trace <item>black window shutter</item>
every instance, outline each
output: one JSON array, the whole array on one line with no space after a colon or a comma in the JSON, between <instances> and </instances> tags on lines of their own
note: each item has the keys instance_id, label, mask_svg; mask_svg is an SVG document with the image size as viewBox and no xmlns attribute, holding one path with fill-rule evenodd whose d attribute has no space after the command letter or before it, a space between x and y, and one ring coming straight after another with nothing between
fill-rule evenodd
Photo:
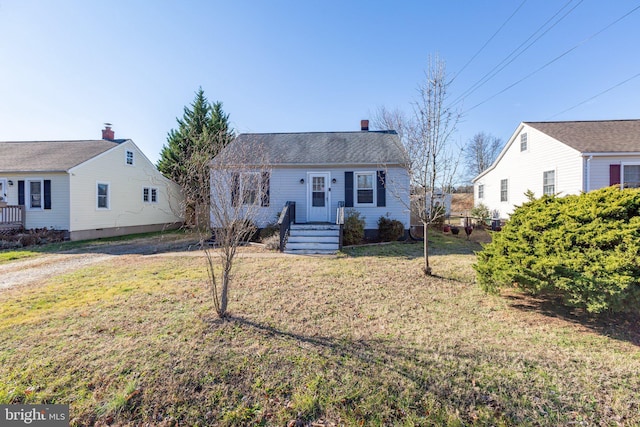
<instances>
[{"instance_id":1,"label":"black window shutter","mask_svg":"<svg viewBox=\"0 0 640 427\"><path fill-rule=\"evenodd\" d=\"M19 180L18 183L18 204L21 205L25 205L25 181L23 180Z\"/></svg>"},{"instance_id":2,"label":"black window shutter","mask_svg":"<svg viewBox=\"0 0 640 427\"><path fill-rule=\"evenodd\" d=\"M270 203L270 173L268 172L263 172L262 175L262 191L261 206L266 207L268 207Z\"/></svg>"},{"instance_id":3,"label":"black window shutter","mask_svg":"<svg viewBox=\"0 0 640 427\"><path fill-rule=\"evenodd\" d=\"M377 172L377 207L386 207L386 173L383 169Z\"/></svg>"},{"instance_id":4,"label":"black window shutter","mask_svg":"<svg viewBox=\"0 0 640 427\"><path fill-rule=\"evenodd\" d=\"M354 207L354 199L353 176L353 172L345 172L345 207Z\"/></svg>"},{"instance_id":5,"label":"black window shutter","mask_svg":"<svg viewBox=\"0 0 640 427\"><path fill-rule=\"evenodd\" d=\"M240 203L239 198L240 186L239 173L234 173L233 172L232 177L231 201L232 206L238 206Z\"/></svg>"},{"instance_id":6,"label":"black window shutter","mask_svg":"<svg viewBox=\"0 0 640 427\"><path fill-rule=\"evenodd\" d=\"M44 209L46 209L50 210L51 208L51 180L44 180Z\"/></svg>"},{"instance_id":7,"label":"black window shutter","mask_svg":"<svg viewBox=\"0 0 640 427\"><path fill-rule=\"evenodd\" d=\"M610 186L618 184L620 184L621 165L619 164L610 164Z\"/></svg>"}]
</instances>

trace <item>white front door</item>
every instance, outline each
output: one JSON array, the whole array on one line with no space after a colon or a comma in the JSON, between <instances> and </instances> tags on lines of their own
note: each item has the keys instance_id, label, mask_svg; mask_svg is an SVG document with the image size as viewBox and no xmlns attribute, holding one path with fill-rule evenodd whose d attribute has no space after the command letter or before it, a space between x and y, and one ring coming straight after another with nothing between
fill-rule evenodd
<instances>
[{"instance_id":1,"label":"white front door","mask_svg":"<svg viewBox=\"0 0 640 427\"><path fill-rule=\"evenodd\" d=\"M309 172L308 177L307 202L308 210L308 222L330 222L330 190L329 186L330 176L329 172Z\"/></svg>"}]
</instances>

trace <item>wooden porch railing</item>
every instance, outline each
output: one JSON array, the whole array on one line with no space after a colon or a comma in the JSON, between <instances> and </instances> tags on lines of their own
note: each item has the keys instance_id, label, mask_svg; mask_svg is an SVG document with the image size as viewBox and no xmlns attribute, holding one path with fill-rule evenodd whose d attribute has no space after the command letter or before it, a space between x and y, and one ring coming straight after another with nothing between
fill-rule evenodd
<instances>
[{"instance_id":1,"label":"wooden porch railing","mask_svg":"<svg viewBox=\"0 0 640 427\"><path fill-rule=\"evenodd\" d=\"M281 212L280 216L278 220L278 224L280 229L280 240L279 247L280 251L284 251L284 249L288 236L289 236L291 224L295 222L295 205L296 205L294 201L287 201Z\"/></svg>"},{"instance_id":2,"label":"wooden porch railing","mask_svg":"<svg viewBox=\"0 0 640 427\"><path fill-rule=\"evenodd\" d=\"M341 250L343 246L343 233L345 217L345 203L344 201L340 201L339 203L338 201L338 206L336 216L336 224L340 226L339 235L339 249Z\"/></svg>"},{"instance_id":3,"label":"wooden porch railing","mask_svg":"<svg viewBox=\"0 0 640 427\"><path fill-rule=\"evenodd\" d=\"M7 206L0 206L0 227L4 228L23 227L24 229L25 223L25 205L9 205Z\"/></svg>"}]
</instances>

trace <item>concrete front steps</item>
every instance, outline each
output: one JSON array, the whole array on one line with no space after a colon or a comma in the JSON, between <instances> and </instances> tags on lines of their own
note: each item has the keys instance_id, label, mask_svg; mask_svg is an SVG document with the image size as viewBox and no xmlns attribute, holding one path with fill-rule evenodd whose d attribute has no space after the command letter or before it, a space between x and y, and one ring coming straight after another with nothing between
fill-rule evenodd
<instances>
[{"instance_id":1,"label":"concrete front steps","mask_svg":"<svg viewBox=\"0 0 640 427\"><path fill-rule=\"evenodd\" d=\"M339 248L339 238L340 228L338 225L326 224L292 224L289 237L284 250L285 253L294 254L335 254Z\"/></svg>"}]
</instances>

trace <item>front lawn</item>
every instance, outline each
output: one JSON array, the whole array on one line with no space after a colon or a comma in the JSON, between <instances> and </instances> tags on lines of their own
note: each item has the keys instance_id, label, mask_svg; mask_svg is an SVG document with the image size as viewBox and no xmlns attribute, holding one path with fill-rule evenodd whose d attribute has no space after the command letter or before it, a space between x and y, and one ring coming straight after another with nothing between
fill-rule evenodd
<instances>
[{"instance_id":1,"label":"front lawn","mask_svg":"<svg viewBox=\"0 0 640 427\"><path fill-rule=\"evenodd\" d=\"M577 317L537 309L535 302L513 294L510 298L486 295L473 284L476 243L438 235L431 264L438 277L427 278L421 274L421 244L395 244L349 250L335 258L290 256L237 258L231 297L231 319L223 322L214 317L202 257L127 255L31 286L0 291L0 403L70 403L73 425L147 423L169 425L286 425L296 419L300 425L503 425L640 425L640 352L636 344L619 334L611 337Z\"/></svg>"}]
</instances>

